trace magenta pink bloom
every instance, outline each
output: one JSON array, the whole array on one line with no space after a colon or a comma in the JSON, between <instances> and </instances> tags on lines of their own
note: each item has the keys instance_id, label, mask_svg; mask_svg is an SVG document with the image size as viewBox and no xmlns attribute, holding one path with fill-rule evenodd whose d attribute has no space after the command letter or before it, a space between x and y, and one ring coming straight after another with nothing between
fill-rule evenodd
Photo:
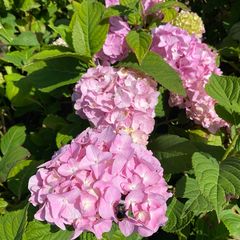
<instances>
[{"instance_id":1,"label":"magenta pink bloom","mask_svg":"<svg viewBox=\"0 0 240 240\"><path fill-rule=\"evenodd\" d=\"M152 156L152 152L147 150L145 146L134 144L130 136L126 134L116 134L111 127L100 129L87 129L70 143L56 152L52 159L41 166L35 175L30 178L29 183L29 189L31 193L30 202L40 208L35 215L36 219L54 224L64 230L67 225L71 225L75 230L72 240L76 238L84 231L90 231L94 233L99 240L104 232L109 232L113 222L117 223L125 236L130 236L133 232L137 232L142 236L150 236L166 223L166 201L172 195L167 191L168 187L163 177L163 170L158 160ZM120 214L120 205L123 209Z\"/></svg>"},{"instance_id":2,"label":"magenta pink bloom","mask_svg":"<svg viewBox=\"0 0 240 240\"><path fill-rule=\"evenodd\" d=\"M111 67L105 67L99 66L96 68L90 68L82 77L75 87L73 96L74 106L77 114L84 118L86 118L95 126L111 126L118 132L124 131L129 133L135 142L143 144L147 144L148 135L153 131L155 114L154 110L158 100L159 93L156 88L157 84L151 78L141 75L129 70L123 69L118 70Z\"/></svg>"},{"instance_id":3,"label":"magenta pink bloom","mask_svg":"<svg viewBox=\"0 0 240 240\"><path fill-rule=\"evenodd\" d=\"M217 74L221 74L220 70L216 65L216 60L217 54L213 51L205 44L201 42L201 40L181 29L170 24L160 26L153 30L153 42L151 50L159 54L180 74L183 84L187 94L185 98L172 93L169 100L170 106L178 106L181 108L185 108L187 116L198 124L200 124L211 132L215 133L218 129L228 125L225 121L219 118L215 111L214 106L216 102L210 97L206 93L204 88L210 77L213 73Z\"/></svg>"},{"instance_id":4,"label":"magenta pink bloom","mask_svg":"<svg viewBox=\"0 0 240 240\"><path fill-rule=\"evenodd\" d=\"M127 22L125 21L120 17L111 17L109 20L110 26L108 34L105 42L103 46L102 50L95 55L95 59L99 61L103 65L109 65L121 60L122 60L128 56L129 50L128 46L125 39L130 29Z\"/></svg>"}]
</instances>

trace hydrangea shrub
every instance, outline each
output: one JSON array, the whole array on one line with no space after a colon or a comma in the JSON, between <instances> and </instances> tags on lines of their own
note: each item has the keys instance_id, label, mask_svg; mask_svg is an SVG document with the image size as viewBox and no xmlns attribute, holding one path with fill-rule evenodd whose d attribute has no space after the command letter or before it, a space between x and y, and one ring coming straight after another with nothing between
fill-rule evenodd
<instances>
[{"instance_id":1,"label":"hydrangea shrub","mask_svg":"<svg viewBox=\"0 0 240 240\"><path fill-rule=\"evenodd\" d=\"M237 23L233 26L234 16L223 31L230 29L227 37L214 45L216 49L209 44L209 26L206 9L195 14L190 8L197 9L195 4L166 0L124 0L42 1L28 1L10 4L7 0L0 4L0 45L1 51L0 98L0 235L3 240L19 239L23 240L36 239L91 240L102 239L145 240L160 239L238 239L240 235L239 215L240 177L240 100L239 55L236 47L239 42Z\"/></svg>"}]
</instances>

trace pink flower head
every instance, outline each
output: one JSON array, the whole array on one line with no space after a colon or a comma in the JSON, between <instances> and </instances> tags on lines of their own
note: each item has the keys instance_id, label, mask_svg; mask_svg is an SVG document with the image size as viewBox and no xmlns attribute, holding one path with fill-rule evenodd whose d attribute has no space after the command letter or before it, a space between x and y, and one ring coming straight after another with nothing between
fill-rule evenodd
<instances>
[{"instance_id":1,"label":"pink flower head","mask_svg":"<svg viewBox=\"0 0 240 240\"><path fill-rule=\"evenodd\" d=\"M39 206L39 209L35 215L36 219L54 224L64 230L67 225L71 225L75 230L72 240L76 238L84 231L90 231L94 233L99 240L104 232L109 232L113 222L117 223L125 236L130 235L133 231L137 231L141 236L149 236L158 230L158 228L166 223L166 201L172 195L167 192L168 188L163 176L163 170L158 160L152 156L152 152L147 150L145 146L134 144L130 136L125 133L120 134L116 134L111 127L99 129L93 129L89 128L82 133L70 143L56 152L51 160L40 167L36 174L32 176L29 182L29 189L31 193L30 202L35 206Z\"/></svg>"},{"instance_id":2,"label":"pink flower head","mask_svg":"<svg viewBox=\"0 0 240 240\"><path fill-rule=\"evenodd\" d=\"M146 12L155 5L162 2L165 2L165 0L142 0L142 4L143 4L144 11L146 11Z\"/></svg>"},{"instance_id":3,"label":"pink flower head","mask_svg":"<svg viewBox=\"0 0 240 240\"><path fill-rule=\"evenodd\" d=\"M171 93L169 101L170 106L178 106L186 109L187 116L198 124L200 124L211 132L215 133L220 128L228 125L225 121L219 118L214 109L215 101L207 95L204 88L210 77L213 73L217 74L221 74L220 70L216 65L216 60L217 54L213 51L205 44L201 42L201 40L181 29L170 24L160 26L152 31L153 41L151 49L154 52L160 54L180 75L187 94L185 98L181 96Z\"/></svg>"},{"instance_id":4,"label":"pink flower head","mask_svg":"<svg viewBox=\"0 0 240 240\"><path fill-rule=\"evenodd\" d=\"M125 38L130 30L130 29L127 22L125 21L120 17L112 17L110 19L109 18L110 26L108 34L105 42L101 51L96 54L95 59L99 59L103 66L104 65L109 65L121 60L127 57L128 55L129 49L127 44Z\"/></svg>"},{"instance_id":5,"label":"pink flower head","mask_svg":"<svg viewBox=\"0 0 240 240\"><path fill-rule=\"evenodd\" d=\"M129 133L135 141L142 144L146 144L148 136L153 130L154 124L154 118L155 114L154 110L157 103L159 94L156 88L157 83L150 78L139 74L129 70L122 69L118 70L111 67L105 67L99 66L96 68L90 68L82 77L75 87L73 96L74 106L77 114L84 118L86 118L95 126L111 126L118 132L124 131Z\"/></svg>"}]
</instances>

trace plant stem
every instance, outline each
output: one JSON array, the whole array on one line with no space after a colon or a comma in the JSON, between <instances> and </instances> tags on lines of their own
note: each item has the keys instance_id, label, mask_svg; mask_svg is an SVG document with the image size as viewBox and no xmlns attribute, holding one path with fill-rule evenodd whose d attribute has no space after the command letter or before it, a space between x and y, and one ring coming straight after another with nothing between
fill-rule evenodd
<instances>
[{"instance_id":1,"label":"plant stem","mask_svg":"<svg viewBox=\"0 0 240 240\"><path fill-rule=\"evenodd\" d=\"M1 122L3 133L4 135L6 133L6 129L4 115L4 110L2 110L0 114L1 116Z\"/></svg>"},{"instance_id":2,"label":"plant stem","mask_svg":"<svg viewBox=\"0 0 240 240\"><path fill-rule=\"evenodd\" d=\"M234 148L238 139L239 135L239 133L236 133L236 134L233 139L229 146L228 147L223 157L222 156L222 161L224 161L229 155Z\"/></svg>"}]
</instances>

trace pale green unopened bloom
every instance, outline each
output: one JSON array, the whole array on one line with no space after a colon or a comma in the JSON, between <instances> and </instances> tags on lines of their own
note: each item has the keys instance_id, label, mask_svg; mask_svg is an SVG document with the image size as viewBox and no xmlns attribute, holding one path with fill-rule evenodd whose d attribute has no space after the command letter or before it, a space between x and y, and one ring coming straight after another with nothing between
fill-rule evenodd
<instances>
[{"instance_id":1,"label":"pale green unopened bloom","mask_svg":"<svg viewBox=\"0 0 240 240\"><path fill-rule=\"evenodd\" d=\"M205 31L204 25L201 18L195 13L186 11L182 11L172 20L171 24L187 31L188 33L193 34L197 37L201 39L202 35Z\"/></svg>"}]
</instances>

